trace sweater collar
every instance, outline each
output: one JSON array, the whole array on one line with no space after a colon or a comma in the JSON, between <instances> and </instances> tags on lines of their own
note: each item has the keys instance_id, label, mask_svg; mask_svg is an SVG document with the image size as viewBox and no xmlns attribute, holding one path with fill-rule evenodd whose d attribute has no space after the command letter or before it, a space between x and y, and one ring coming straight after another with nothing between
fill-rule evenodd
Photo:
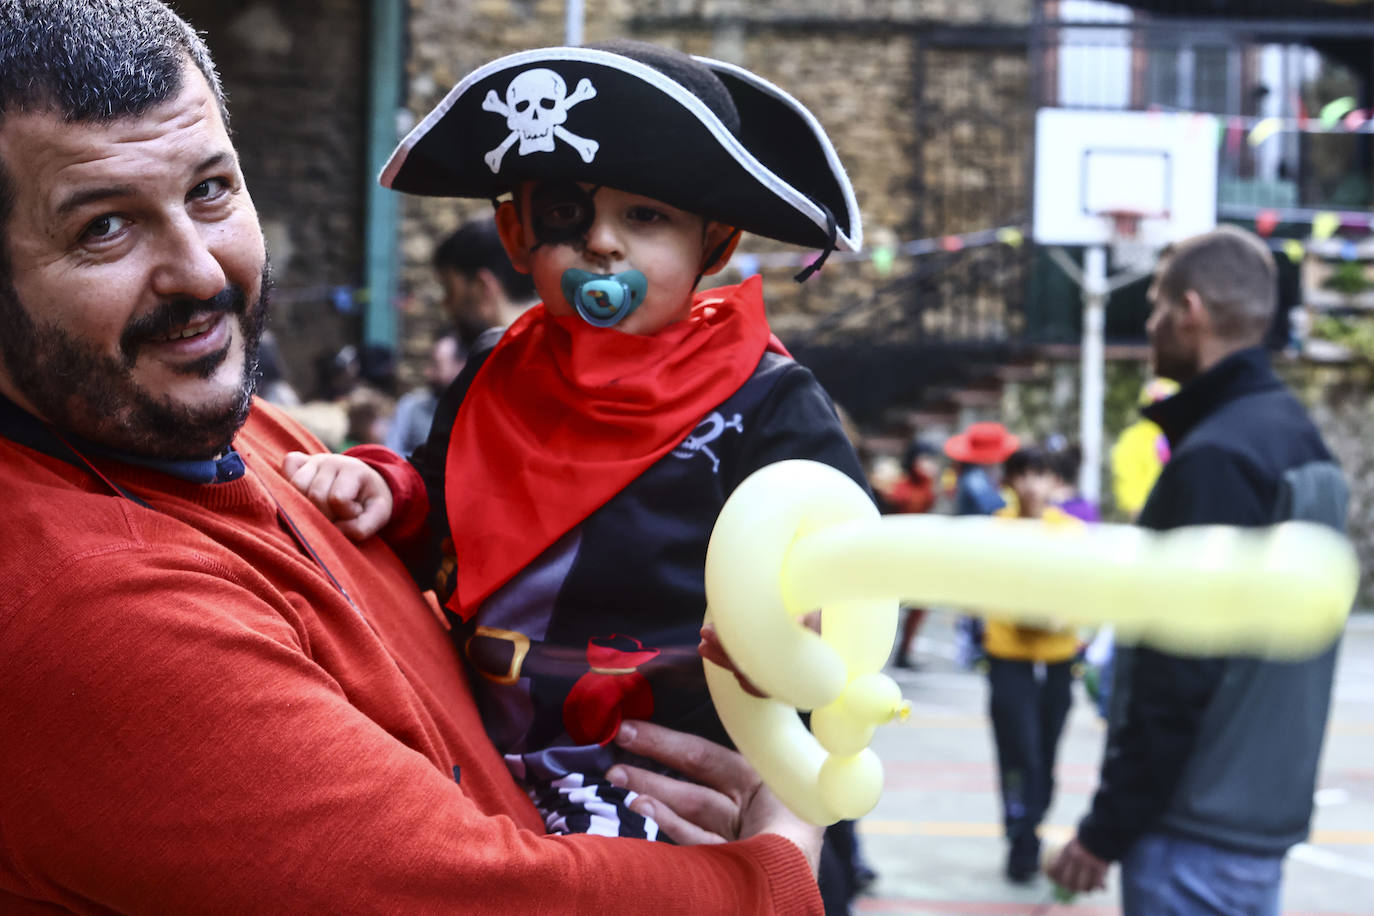
<instances>
[{"instance_id":1,"label":"sweater collar","mask_svg":"<svg viewBox=\"0 0 1374 916\"><path fill-rule=\"evenodd\" d=\"M1232 353L1182 387L1174 396L1143 408L1142 413L1161 427L1171 446L1175 448L1199 422L1223 404L1250 394L1282 387L1282 383L1274 373L1267 350L1257 346Z\"/></svg>"},{"instance_id":2,"label":"sweater collar","mask_svg":"<svg viewBox=\"0 0 1374 916\"><path fill-rule=\"evenodd\" d=\"M61 437L45 423L0 394L0 437L4 437L54 457L69 460L68 449L73 448L85 454L96 455L132 465L152 469L191 483L208 484L233 481L245 475L245 466L241 457L232 447L220 458L168 460L133 454L110 448L69 433Z\"/></svg>"}]
</instances>

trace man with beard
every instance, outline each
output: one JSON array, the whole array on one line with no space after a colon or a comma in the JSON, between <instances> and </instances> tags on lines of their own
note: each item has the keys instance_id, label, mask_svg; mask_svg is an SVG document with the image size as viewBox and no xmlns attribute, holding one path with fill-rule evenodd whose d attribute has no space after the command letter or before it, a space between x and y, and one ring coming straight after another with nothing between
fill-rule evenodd
<instances>
[{"instance_id":1,"label":"man with beard","mask_svg":"<svg viewBox=\"0 0 1374 916\"><path fill-rule=\"evenodd\" d=\"M660 912L819 912L814 876L820 833L784 811L737 754L642 723L627 725L616 740L698 778L698 786L633 772L677 846L593 836L544 837L542 821L488 741L441 621L381 541L355 546L280 475L286 450L319 451L319 444L277 410L252 398L255 356L266 315L268 271L261 231L228 134L218 76L199 37L158 0L0 0L0 487L6 496L0 540L0 825L0 912Z\"/></svg>"},{"instance_id":2,"label":"man with beard","mask_svg":"<svg viewBox=\"0 0 1374 916\"><path fill-rule=\"evenodd\" d=\"M1109 862L1122 861L1122 897L1125 914L1278 914L1282 860L1288 848L1306 838L1336 654L1335 646L1313 659L1287 663L1230 657L1182 658L1152 649L1120 647L1099 789L1075 837L1049 867L1050 877L1075 892L1101 887ZM1147 325L1156 374L1181 383L1178 393L1143 410L1166 434L1172 451L1137 521L1156 531L1201 524L1259 526L1296 518L1344 528L1347 499L1345 480L1309 417L1272 370L1262 343L1275 311L1277 286L1273 258L1260 238L1232 226L1180 242L1163 256L1149 294L1154 308Z\"/></svg>"}]
</instances>

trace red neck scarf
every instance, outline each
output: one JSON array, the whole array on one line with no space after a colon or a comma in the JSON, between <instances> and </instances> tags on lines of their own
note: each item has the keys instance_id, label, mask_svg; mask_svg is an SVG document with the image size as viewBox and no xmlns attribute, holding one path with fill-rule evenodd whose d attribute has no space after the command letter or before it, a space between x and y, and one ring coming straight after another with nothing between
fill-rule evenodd
<instances>
[{"instance_id":1,"label":"red neck scarf","mask_svg":"<svg viewBox=\"0 0 1374 916\"><path fill-rule=\"evenodd\" d=\"M468 620L482 601L681 442L709 411L738 390L753 372L771 342L758 276L738 285L698 292L688 318L645 337L590 326L577 317L552 317L539 304L510 326L475 377L453 425L445 466L446 509L457 560L457 583L449 608Z\"/></svg>"}]
</instances>

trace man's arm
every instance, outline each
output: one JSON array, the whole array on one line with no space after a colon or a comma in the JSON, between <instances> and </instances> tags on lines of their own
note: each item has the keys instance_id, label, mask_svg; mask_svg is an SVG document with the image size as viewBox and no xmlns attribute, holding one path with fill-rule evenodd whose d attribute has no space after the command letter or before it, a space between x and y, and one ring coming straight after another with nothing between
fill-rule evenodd
<instances>
[{"instance_id":1,"label":"man's arm","mask_svg":"<svg viewBox=\"0 0 1374 916\"><path fill-rule=\"evenodd\" d=\"M11 596L0 657L0 731L8 737L0 763L5 844L0 853L0 895L52 901L69 908L141 912L682 912L820 912L808 862L777 819L765 819L745 842L691 848L602 837L546 837L523 826L511 798L521 799L479 730L457 737L401 704L376 698L407 690L417 706L439 686L416 670L401 670L384 645L411 637L384 625L372 641L367 620L329 620L329 628L355 629L358 645L343 675L328 636L310 622L317 610L284 595L279 603L260 597L248 568L210 569L194 551L147 553L138 550L76 560L39 596Z\"/></svg>"}]
</instances>

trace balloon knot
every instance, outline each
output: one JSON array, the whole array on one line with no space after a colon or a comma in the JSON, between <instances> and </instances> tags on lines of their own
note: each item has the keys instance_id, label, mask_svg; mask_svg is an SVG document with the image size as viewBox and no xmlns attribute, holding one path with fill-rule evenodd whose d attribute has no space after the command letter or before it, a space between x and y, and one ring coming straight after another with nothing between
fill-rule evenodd
<instances>
[{"instance_id":1,"label":"balloon knot","mask_svg":"<svg viewBox=\"0 0 1374 916\"><path fill-rule=\"evenodd\" d=\"M894 716L897 721L905 723L909 718L912 710L912 704L909 700L905 700L898 706Z\"/></svg>"}]
</instances>

